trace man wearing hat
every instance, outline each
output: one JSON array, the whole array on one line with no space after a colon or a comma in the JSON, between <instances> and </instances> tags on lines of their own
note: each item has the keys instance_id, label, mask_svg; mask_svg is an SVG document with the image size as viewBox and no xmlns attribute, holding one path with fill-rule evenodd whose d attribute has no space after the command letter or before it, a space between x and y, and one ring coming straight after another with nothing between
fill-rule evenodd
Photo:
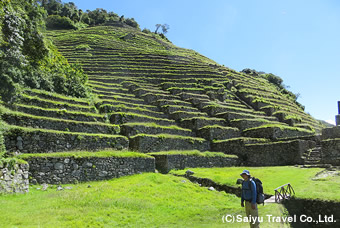
<instances>
[{"instance_id":1,"label":"man wearing hat","mask_svg":"<svg viewBox=\"0 0 340 228\"><path fill-rule=\"evenodd\" d=\"M257 195L256 186L255 182L251 179L250 173L248 170L244 170L240 175L241 175L244 181L242 183L241 205L243 208L245 205L245 211L248 218L251 217L250 224L250 228L255 228L259 227L258 214L258 210L256 200Z\"/></svg>"}]
</instances>

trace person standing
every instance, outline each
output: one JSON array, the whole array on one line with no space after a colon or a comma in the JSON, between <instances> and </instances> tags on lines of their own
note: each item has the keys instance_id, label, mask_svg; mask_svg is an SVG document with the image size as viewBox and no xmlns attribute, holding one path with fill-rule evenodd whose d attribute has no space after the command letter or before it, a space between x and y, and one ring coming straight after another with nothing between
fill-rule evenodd
<instances>
[{"instance_id":1,"label":"person standing","mask_svg":"<svg viewBox=\"0 0 340 228\"><path fill-rule=\"evenodd\" d=\"M244 181L242 183L241 204L242 207L245 207L245 211L247 216L250 220L250 227L253 228L258 228L260 223L259 224L258 215L258 209L257 205L256 200L257 195L256 184L251 178L250 172L247 170L245 170L240 174Z\"/></svg>"}]
</instances>

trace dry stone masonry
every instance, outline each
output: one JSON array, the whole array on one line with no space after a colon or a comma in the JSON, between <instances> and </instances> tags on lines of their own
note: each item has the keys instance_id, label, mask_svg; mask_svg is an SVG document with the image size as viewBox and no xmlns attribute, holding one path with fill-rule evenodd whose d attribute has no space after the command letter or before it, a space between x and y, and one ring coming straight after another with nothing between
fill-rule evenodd
<instances>
[{"instance_id":1,"label":"dry stone masonry","mask_svg":"<svg viewBox=\"0 0 340 228\"><path fill-rule=\"evenodd\" d=\"M101 135L81 134L52 131L37 130L25 131L19 128L14 128L4 133L5 142L7 151L18 151L22 153L42 153L63 151L82 150L116 149L120 150L128 147L128 140L126 137L117 135Z\"/></svg>"},{"instance_id":2,"label":"dry stone masonry","mask_svg":"<svg viewBox=\"0 0 340 228\"><path fill-rule=\"evenodd\" d=\"M189 155L173 154L159 154L159 156L155 153L151 155L154 156L156 160L156 169L162 173L167 173L173 169L183 169L187 167L192 167L190 168L199 167L204 167L208 168L213 167L228 167L235 166L239 165L239 161L237 156L210 156L212 157L204 156Z\"/></svg>"},{"instance_id":3,"label":"dry stone masonry","mask_svg":"<svg viewBox=\"0 0 340 228\"><path fill-rule=\"evenodd\" d=\"M30 175L34 181L40 184L44 183L51 184L57 184L74 183L87 181L104 180L115 178L122 176L136 174L144 172L154 172L155 168L155 163L154 158L150 157L149 158L139 157L86 157L78 158L69 156L71 157L48 157L46 158L32 157L28 159L30 166L29 171Z\"/></svg>"},{"instance_id":4,"label":"dry stone masonry","mask_svg":"<svg viewBox=\"0 0 340 228\"><path fill-rule=\"evenodd\" d=\"M1 164L0 162L0 193L25 193L29 191L29 177L28 173L29 165L27 164L14 164L13 166L8 164Z\"/></svg>"}]
</instances>

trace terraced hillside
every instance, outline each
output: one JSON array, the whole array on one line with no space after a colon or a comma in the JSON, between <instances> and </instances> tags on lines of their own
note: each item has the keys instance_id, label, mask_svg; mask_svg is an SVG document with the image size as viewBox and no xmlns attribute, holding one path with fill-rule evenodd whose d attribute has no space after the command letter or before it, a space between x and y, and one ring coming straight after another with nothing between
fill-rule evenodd
<instances>
[{"instance_id":1,"label":"terraced hillside","mask_svg":"<svg viewBox=\"0 0 340 228\"><path fill-rule=\"evenodd\" d=\"M321 130L321 124L303 111L292 99L282 93L265 79L237 72L217 64L213 61L193 51L177 47L157 35L143 33L136 29L116 26L97 26L77 31L61 30L48 32L61 53L72 63L79 63L89 76L89 83L96 97L90 100L73 98L36 90L25 90L22 94L19 102L11 105L5 104L1 111L2 118L7 124L8 131L4 134L6 146L9 152L19 151L25 153L44 153L79 150L128 149L145 153L174 150L222 151L226 153L233 152L224 150L225 145L229 146L236 142L245 144L270 143L274 141L286 141L313 135Z\"/></svg>"}]
</instances>

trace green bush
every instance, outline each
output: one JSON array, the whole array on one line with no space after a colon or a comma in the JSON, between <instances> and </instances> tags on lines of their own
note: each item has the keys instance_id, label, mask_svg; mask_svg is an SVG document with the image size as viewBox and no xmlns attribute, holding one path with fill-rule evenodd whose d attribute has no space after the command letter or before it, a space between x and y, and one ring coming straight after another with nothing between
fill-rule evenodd
<instances>
[{"instance_id":1,"label":"green bush","mask_svg":"<svg viewBox=\"0 0 340 228\"><path fill-rule=\"evenodd\" d=\"M137 22L136 22L134 18L128 18L125 20L125 24L129 25L130 26L135 28L139 28L139 26Z\"/></svg>"},{"instance_id":2,"label":"green bush","mask_svg":"<svg viewBox=\"0 0 340 228\"><path fill-rule=\"evenodd\" d=\"M73 22L70 18L64 16L62 17L58 15L49 15L46 20L46 25L48 28L55 29L77 29L77 28Z\"/></svg>"},{"instance_id":3,"label":"green bush","mask_svg":"<svg viewBox=\"0 0 340 228\"><path fill-rule=\"evenodd\" d=\"M2 3L3 12L0 15L0 26L1 30L0 37L0 93L1 99L7 102L14 101L21 87L27 87L41 89L78 97L87 97L89 89L85 85L87 81L87 77L82 70L79 65L69 64L65 58L59 53L51 41L47 40L42 33L44 29L44 10L32 1L27 1L14 0ZM74 23L68 18L63 18L59 16L50 16L48 20L50 20L50 25L59 26L65 28Z\"/></svg>"},{"instance_id":4,"label":"green bush","mask_svg":"<svg viewBox=\"0 0 340 228\"><path fill-rule=\"evenodd\" d=\"M143 33L150 34L152 33L149 29L145 28L142 30Z\"/></svg>"}]
</instances>

